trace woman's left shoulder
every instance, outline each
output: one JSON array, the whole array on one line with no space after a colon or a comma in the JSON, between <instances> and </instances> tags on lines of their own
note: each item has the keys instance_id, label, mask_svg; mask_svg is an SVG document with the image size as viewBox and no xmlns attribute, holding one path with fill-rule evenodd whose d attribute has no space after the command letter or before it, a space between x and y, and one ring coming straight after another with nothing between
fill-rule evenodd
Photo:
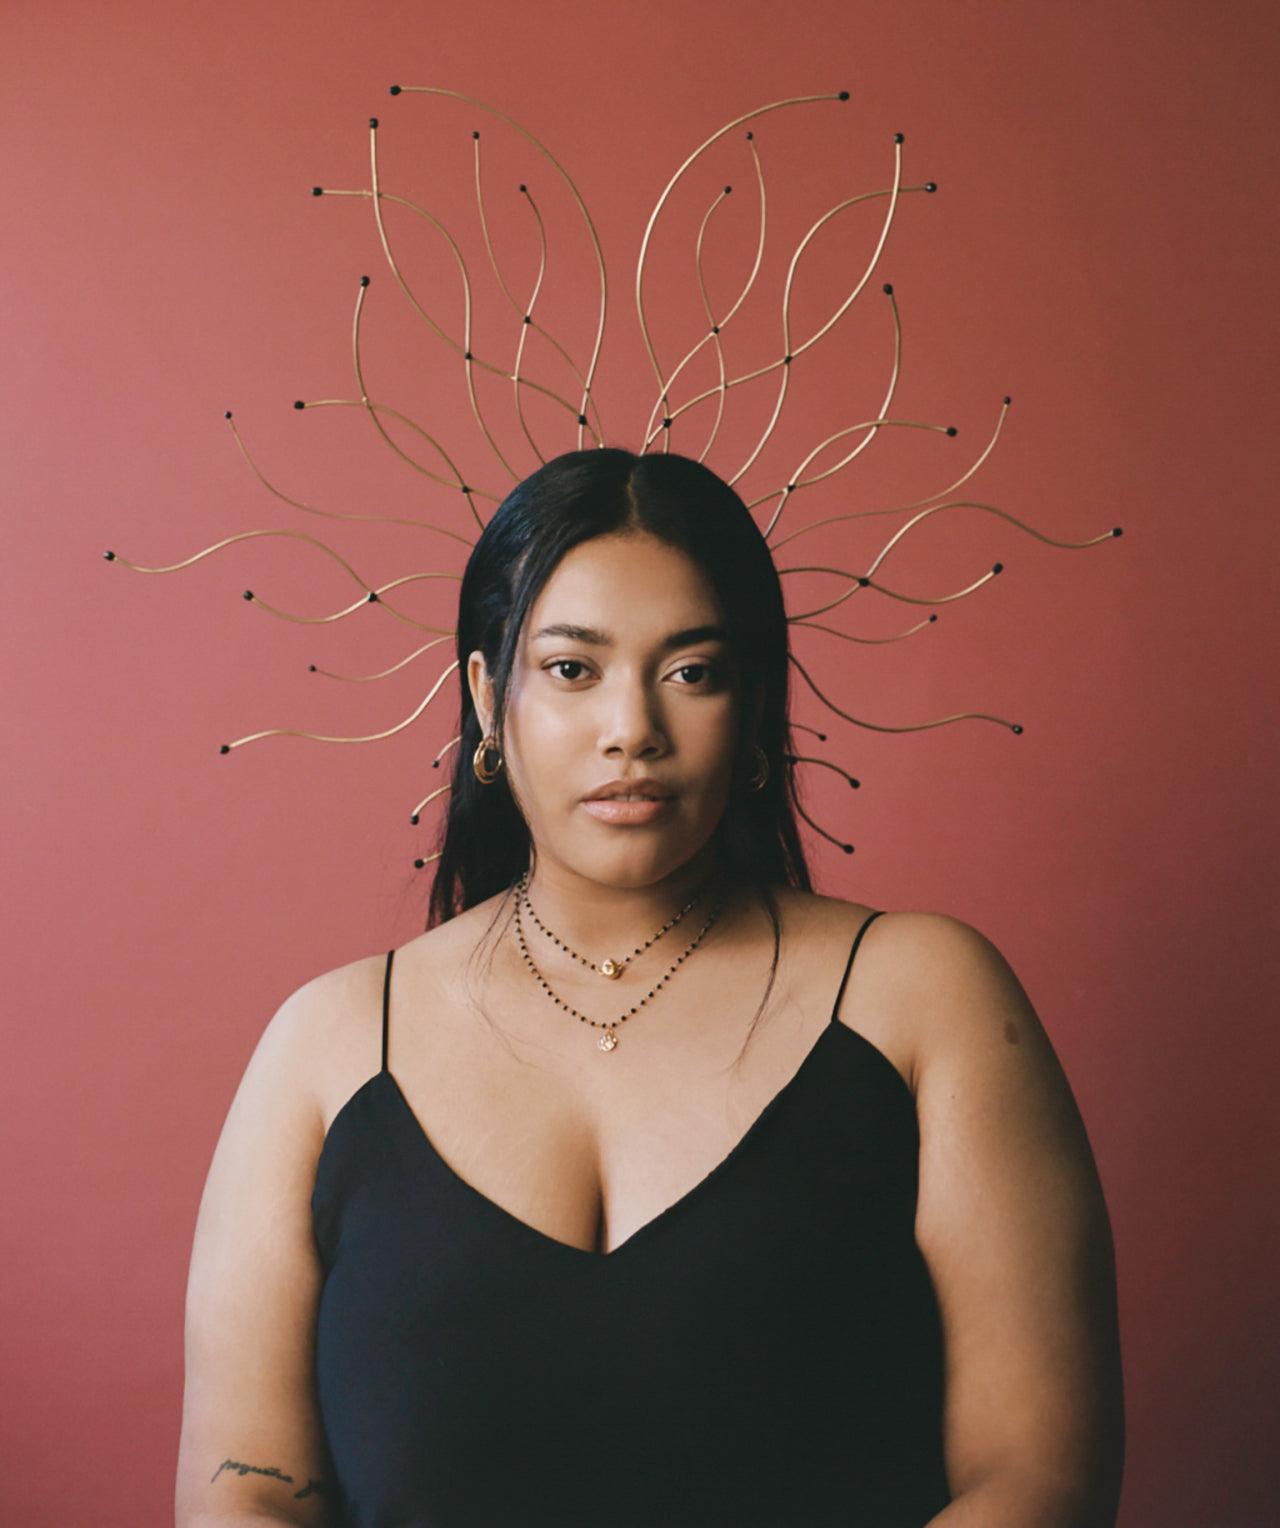
<instances>
[{"instance_id":1,"label":"woman's left shoulder","mask_svg":"<svg viewBox=\"0 0 1280 1528\"><path fill-rule=\"evenodd\" d=\"M1025 1044L1024 1056L1043 1054L1049 1047L1038 1019L1016 976L996 946L977 929L949 915L916 911L878 911L858 903L811 897L803 913L817 937L855 952L837 1016L883 1049L915 1090L927 1065L991 1051L1000 1055Z\"/></svg>"}]
</instances>

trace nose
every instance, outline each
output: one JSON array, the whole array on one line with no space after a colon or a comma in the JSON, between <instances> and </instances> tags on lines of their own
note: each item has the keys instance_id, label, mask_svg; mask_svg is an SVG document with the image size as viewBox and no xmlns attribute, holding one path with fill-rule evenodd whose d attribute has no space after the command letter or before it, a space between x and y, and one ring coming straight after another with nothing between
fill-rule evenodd
<instances>
[{"instance_id":1,"label":"nose","mask_svg":"<svg viewBox=\"0 0 1280 1528\"><path fill-rule=\"evenodd\" d=\"M602 709L599 746L606 757L634 759L659 757L667 751L668 743L661 712L660 698L639 678L618 676L615 682L601 688Z\"/></svg>"}]
</instances>

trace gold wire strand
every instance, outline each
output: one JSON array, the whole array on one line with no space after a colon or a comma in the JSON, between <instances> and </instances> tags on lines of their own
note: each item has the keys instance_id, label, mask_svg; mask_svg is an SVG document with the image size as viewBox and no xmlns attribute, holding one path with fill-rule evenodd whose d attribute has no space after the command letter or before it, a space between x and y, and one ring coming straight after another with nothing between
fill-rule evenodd
<instances>
[{"instance_id":1,"label":"gold wire strand","mask_svg":"<svg viewBox=\"0 0 1280 1528\"><path fill-rule=\"evenodd\" d=\"M243 746L269 737L282 736L298 737L310 741L346 744L380 741L401 732L421 716L449 676L459 665L455 659L441 674L429 692L411 714L395 725L383 731L361 736L339 736L315 734L294 729L269 729L243 737L229 744L221 745L220 751L225 754Z\"/></svg>"},{"instance_id":2,"label":"gold wire strand","mask_svg":"<svg viewBox=\"0 0 1280 1528\"><path fill-rule=\"evenodd\" d=\"M853 426L830 437L808 454L783 488L777 491L778 502L764 533L766 539L772 534L792 494L799 489L820 482L844 469L873 442L880 426L884 424L900 379L902 336L900 314L892 286L886 283L885 291L889 298L893 325L893 358L886 392L874 424L869 426ZM867 432L863 439L834 466L810 478L804 478L805 469L829 446L849 433L855 433L864 428ZM767 495L747 505L752 509L774 495Z\"/></svg>"},{"instance_id":3,"label":"gold wire strand","mask_svg":"<svg viewBox=\"0 0 1280 1528\"><path fill-rule=\"evenodd\" d=\"M359 283L352 324L352 346L353 368L363 411L385 443L394 453L411 466L420 466L392 438L381 422L380 411L371 404L363 372L360 349L360 323L369 282L366 276ZM458 478L456 485L464 494L478 526L484 527L471 496L469 486L465 484L447 455L440 451Z\"/></svg>"},{"instance_id":4,"label":"gold wire strand","mask_svg":"<svg viewBox=\"0 0 1280 1528\"><path fill-rule=\"evenodd\" d=\"M474 361L471 342L472 308L471 282L464 257L455 240L442 223L425 209L420 209L424 216L445 238L457 264L463 287L464 315L462 351L467 392L473 415L482 435L499 463L516 483L521 476L507 460L488 427L476 393L473 371ZM380 188L377 152L377 119L370 119L370 147L372 206L383 252L395 278L411 304L441 337L445 338L444 331L429 318L406 281L392 252L382 212L383 193ZM482 362L483 370L499 369ZM457 342L449 341L457 350Z\"/></svg>"},{"instance_id":5,"label":"gold wire strand","mask_svg":"<svg viewBox=\"0 0 1280 1528\"><path fill-rule=\"evenodd\" d=\"M352 566L327 544L306 533L286 528L264 528L239 533L225 538L174 564L154 567L137 564L113 552L105 554L107 560L117 562L133 571L150 574L159 574L179 571L195 564L215 553L240 542L263 538L282 538L299 540L317 548L335 562L356 582L368 592L369 587Z\"/></svg>"},{"instance_id":6,"label":"gold wire strand","mask_svg":"<svg viewBox=\"0 0 1280 1528\"><path fill-rule=\"evenodd\" d=\"M672 177L658 199L648 220L637 259L635 293L638 318L642 337L658 386L659 397L666 396L668 389L657 356L644 307L644 275L650 242L658 219L674 188L693 164L714 144L728 133L747 122L788 107L826 101L848 100L848 91L790 98L765 105L738 117L715 132L690 154Z\"/></svg>"},{"instance_id":7,"label":"gold wire strand","mask_svg":"<svg viewBox=\"0 0 1280 1528\"><path fill-rule=\"evenodd\" d=\"M460 743L460 734L449 740L440 750L432 761L431 767L434 769L438 768L440 764L449 751Z\"/></svg>"},{"instance_id":8,"label":"gold wire strand","mask_svg":"<svg viewBox=\"0 0 1280 1528\"><path fill-rule=\"evenodd\" d=\"M816 728L808 724L793 720L789 723L793 730L798 730L806 732L814 736L821 742L827 742L827 735Z\"/></svg>"},{"instance_id":9,"label":"gold wire strand","mask_svg":"<svg viewBox=\"0 0 1280 1528\"><path fill-rule=\"evenodd\" d=\"M323 677L346 683L367 683L386 678L400 671L419 657L456 635L453 631L435 637L430 641L422 645L390 667L379 672L366 675L349 675L323 669L313 664L308 670Z\"/></svg>"},{"instance_id":10,"label":"gold wire strand","mask_svg":"<svg viewBox=\"0 0 1280 1528\"><path fill-rule=\"evenodd\" d=\"M838 607L861 589L870 589L898 602L920 605L934 605L952 603L971 594L995 577L1003 570L1003 564L997 563L984 574L963 588L950 594L931 597L923 597L908 595L874 581L867 575L855 575L843 570L826 567L801 567L779 570L779 574L798 572L821 573L852 579L851 587L827 604L788 618L789 625L808 620Z\"/></svg>"},{"instance_id":11,"label":"gold wire strand","mask_svg":"<svg viewBox=\"0 0 1280 1528\"><path fill-rule=\"evenodd\" d=\"M411 814L410 818L411 824L416 826L424 809L439 797L451 791L453 787L451 783L447 783L436 788L420 801Z\"/></svg>"},{"instance_id":12,"label":"gold wire strand","mask_svg":"<svg viewBox=\"0 0 1280 1528\"><path fill-rule=\"evenodd\" d=\"M431 522L404 517L360 514L323 509L297 500L287 495L269 481L259 468L247 448L230 411L225 416L238 449L253 474L264 488L282 502L301 511L325 518L352 522L396 525L430 531L443 535L470 547L475 542L457 532ZM437 479L443 484L447 480Z\"/></svg>"},{"instance_id":13,"label":"gold wire strand","mask_svg":"<svg viewBox=\"0 0 1280 1528\"><path fill-rule=\"evenodd\" d=\"M722 418L728 385L721 334L738 312L753 288L761 267L765 244L767 196L761 163L753 135L749 133L747 139L753 163L758 193L758 227L756 251L751 269L736 299L717 324L706 289L703 256L705 233L711 217L729 193L729 187L712 202L702 220L695 247L695 266L704 308L710 328L682 359L669 378L665 390L655 403L646 425L645 442L654 439L654 424L660 408L665 418L669 413L670 392L684 370L710 340L716 347L720 383L715 392L717 403L715 422L706 445L698 459L703 462L714 443Z\"/></svg>"},{"instance_id":14,"label":"gold wire strand","mask_svg":"<svg viewBox=\"0 0 1280 1528\"><path fill-rule=\"evenodd\" d=\"M386 405L376 403L366 398L329 398L295 402L295 408L302 410L325 408L351 408L394 419L420 436L440 454L455 474L453 479L442 477L408 454L382 430L382 437L390 447L407 465L438 484L461 492L467 499L473 515L480 527L484 525L475 508L474 499L480 498L496 505L502 501L500 495L468 485L441 444L422 427L401 411Z\"/></svg>"},{"instance_id":15,"label":"gold wire strand","mask_svg":"<svg viewBox=\"0 0 1280 1528\"><path fill-rule=\"evenodd\" d=\"M460 101L484 111L505 123L524 138L550 163L569 191L583 219L595 256L600 289L600 299L597 326L591 357L584 380L580 407L574 412L579 416L586 414L590 403L603 340L607 308L607 276L603 253L598 234L586 204L575 183L552 153L529 131L503 112L471 96L439 87L417 86L392 86L391 94L414 93L431 94Z\"/></svg>"},{"instance_id":16,"label":"gold wire strand","mask_svg":"<svg viewBox=\"0 0 1280 1528\"><path fill-rule=\"evenodd\" d=\"M839 839L818 824L797 799L794 804L798 813L809 826L822 837L840 849L846 854L855 853L854 846Z\"/></svg>"},{"instance_id":17,"label":"gold wire strand","mask_svg":"<svg viewBox=\"0 0 1280 1528\"><path fill-rule=\"evenodd\" d=\"M870 199L872 194L863 194L838 204L814 224L796 249L790 262L784 287L782 318L784 350L778 392L772 416L754 450L728 483L736 484L755 462L774 431L781 413L789 383L792 361L802 355L828 333L861 294L879 262L896 212L901 184L902 143L900 135L895 141L893 185L890 190L888 207L878 240L863 274L843 302L825 323L801 344L793 346L791 338L791 301L795 275L801 255L820 229L832 218L848 207Z\"/></svg>"},{"instance_id":18,"label":"gold wire strand","mask_svg":"<svg viewBox=\"0 0 1280 1528\"><path fill-rule=\"evenodd\" d=\"M429 855L418 857L413 861L414 867L418 869L423 869L429 864L439 860L442 856L442 851L436 851Z\"/></svg>"},{"instance_id":19,"label":"gold wire strand","mask_svg":"<svg viewBox=\"0 0 1280 1528\"><path fill-rule=\"evenodd\" d=\"M873 273L889 228L886 222L875 256L860 282L826 323L790 355L792 360L826 334L858 296ZM847 208L861 202L895 195L893 189L862 193L839 204L812 228L793 256L788 286L794 273L795 264L806 243L826 219ZM785 350L783 355L771 362L729 379L725 386L731 389L766 376L789 365ZM690 410L714 395L715 388L705 390L670 411L669 416L673 423ZM901 194L927 190L926 186L900 188ZM790 298L788 293L785 306L788 314Z\"/></svg>"},{"instance_id":20,"label":"gold wire strand","mask_svg":"<svg viewBox=\"0 0 1280 1528\"><path fill-rule=\"evenodd\" d=\"M943 490L912 503L875 510L863 511L822 518L800 528L771 545L775 553L791 541L812 531L832 524L910 512L920 508L933 505L937 500L946 498L974 476L992 452L1001 434L1011 401L1007 396L1003 402L993 433L982 451L962 476ZM1091 543L1079 543L1083 546ZM1100 540L1107 539L1105 535Z\"/></svg>"},{"instance_id":21,"label":"gold wire strand","mask_svg":"<svg viewBox=\"0 0 1280 1528\"><path fill-rule=\"evenodd\" d=\"M1003 727L1018 735L1024 730L1021 725L988 713L966 712L911 725L892 726L873 723L854 716L843 710L833 702L820 690L807 671L793 653L788 657L819 701L836 715L860 728L886 734L904 734L930 730L965 720L977 720L989 722Z\"/></svg>"},{"instance_id":22,"label":"gold wire strand","mask_svg":"<svg viewBox=\"0 0 1280 1528\"><path fill-rule=\"evenodd\" d=\"M282 610L262 600L251 590L245 590L244 598L273 616L295 624L331 624L347 618L368 605L376 605L398 620L418 630L438 634L444 637L455 635L451 631L426 624L406 615L385 601L383 595L387 592L411 583L439 579L460 581L460 575L447 573L417 573L402 576L378 587L368 587L365 596L348 607L321 617L303 617Z\"/></svg>"},{"instance_id":23,"label":"gold wire strand","mask_svg":"<svg viewBox=\"0 0 1280 1528\"><path fill-rule=\"evenodd\" d=\"M538 236L539 263L532 296L524 307L517 302L502 272L492 242L484 195L481 165L481 136L478 132L473 135L477 209L484 243L493 274L503 295L521 322L516 364L511 379L515 385L515 408L524 434L540 463L546 460L531 436L524 419L522 387L528 385L519 372L527 333L532 328L546 341L569 367L579 385L584 385L583 375L566 347L532 316L544 280L548 249L545 225L535 200L525 184L519 188L533 215ZM584 425L580 418L578 448L582 449ZM558 399L567 409L572 407L566 399ZM591 399L591 408L599 421L598 411ZM594 438L599 441L599 433L592 431Z\"/></svg>"},{"instance_id":24,"label":"gold wire strand","mask_svg":"<svg viewBox=\"0 0 1280 1528\"><path fill-rule=\"evenodd\" d=\"M817 756L808 756L791 754L786 757L790 765L807 764L818 766L829 770L841 776L854 789L860 789L860 781L839 765Z\"/></svg>"},{"instance_id":25,"label":"gold wire strand","mask_svg":"<svg viewBox=\"0 0 1280 1528\"><path fill-rule=\"evenodd\" d=\"M887 637L874 638L845 632L833 627L802 618L796 618L790 621L790 625L816 630L837 638L862 645L886 645L902 641L935 623L938 618L934 613L903 631Z\"/></svg>"}]
</instances>

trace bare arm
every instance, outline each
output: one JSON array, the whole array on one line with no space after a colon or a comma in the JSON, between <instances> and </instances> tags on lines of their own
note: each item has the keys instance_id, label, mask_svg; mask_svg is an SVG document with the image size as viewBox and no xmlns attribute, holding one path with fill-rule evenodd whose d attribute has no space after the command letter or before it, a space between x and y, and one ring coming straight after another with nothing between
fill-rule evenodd
<instances>
[{"instance_id":1,"label":"bare arm","mask_svg":"<svg viewBox=\"0 0 1280 1528\"><path fill-rule=\"evenodd\" d=\"M324 1129L316 1088L309 1079L325 1001L312 987L287 1002L268 1028L237 1093L217 1148L200 1209L189 1280L186 1328L187 1368L176 1499L177 1528L253 1528L284 1523L302 1528L329 1528L333 1490L315 1395L314 1336L321 1277L311 1229L310 1198Z\"/></svg>"},{"instance_id":2,"label":"bare arm","mask_svg":"<svg viewBox=\"0 0 1280 1528\"><path fill-rule=\"evenodd\" d=\"M937 1528L1111 1528L1115 1520L1123 1451L1123 1416L1112 1245L1105 1206L1085 1132L1064 1076L1030 1004L1003 959L979 934L950 920L910 915L885 921L878 963L911 971L895 998L914 1034L913 1071L921 1133L921 1173L917 1234L939 1297L946 1344L945 1456L954 1502L934 1520Z\"/></svg>"}]
</instances>

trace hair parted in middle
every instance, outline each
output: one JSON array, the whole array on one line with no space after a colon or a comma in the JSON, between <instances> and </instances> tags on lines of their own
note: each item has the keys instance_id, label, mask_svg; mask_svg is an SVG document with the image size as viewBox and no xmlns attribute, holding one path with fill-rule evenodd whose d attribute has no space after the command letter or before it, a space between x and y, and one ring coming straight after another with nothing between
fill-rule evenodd
<instances>
[{"instance_id":1,"label":"hair parted in middle","mask_svg":"<svg viewBox=\"0 0 1280 1528\"><path fill-rule=\"evenodd\" d=\"M810 878L796 824L788 706L788 625L778 573L762 533L738 494L701 463L672 454L637 455L619 448L580 450L553 459L517 485L490 519L471 554L461 584L457 629L460 688L460 734L430 905L429 928L506 889L529 867L532 846L527 826L510 791L505 772L489 787L479 784L471 760L483 736L465 675L471 652L482 653L493 690L493 734L499 747L513 666L526 618L543 588L569 550L594 538L627 532L647 534L687 554L706 576L722 611L741 699L738 759L730 800L714 839L721 870L731 878L765 888L782 885L810 890ZM770 769L763 789L750 789L752 744L762 749Z\"/></svg>"}]
</instances>

